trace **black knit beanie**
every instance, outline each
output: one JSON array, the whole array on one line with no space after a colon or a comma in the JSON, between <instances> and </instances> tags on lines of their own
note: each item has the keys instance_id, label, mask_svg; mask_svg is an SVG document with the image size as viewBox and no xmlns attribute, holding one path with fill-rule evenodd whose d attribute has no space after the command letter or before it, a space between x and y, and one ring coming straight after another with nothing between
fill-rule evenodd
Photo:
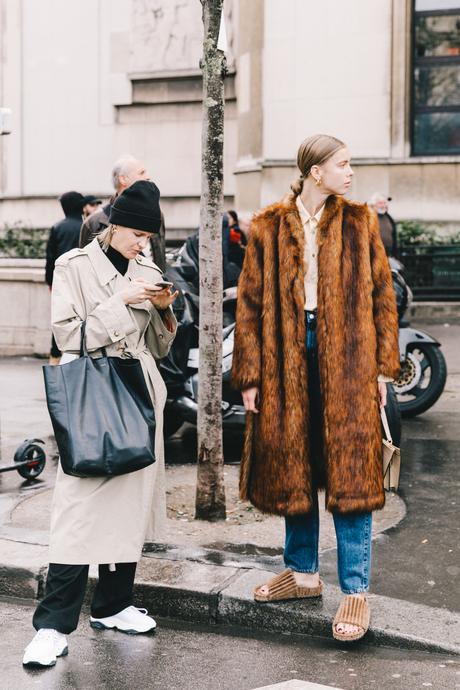
<instances>
[{"instance_id":1,"label":"black knit beanie","mask_svg":"<svg viewBox=\"0 0 460 690\"><path fill-rule=\"evenodd\" d=\"M153 182L145 180L140 180L135 182L121 193L115 200L111 208L109 219L110 224L136 229L145 232L158 233L161 226L161 213L159 204L160 194L159 190Z\"/></svg>"}]
</instances>

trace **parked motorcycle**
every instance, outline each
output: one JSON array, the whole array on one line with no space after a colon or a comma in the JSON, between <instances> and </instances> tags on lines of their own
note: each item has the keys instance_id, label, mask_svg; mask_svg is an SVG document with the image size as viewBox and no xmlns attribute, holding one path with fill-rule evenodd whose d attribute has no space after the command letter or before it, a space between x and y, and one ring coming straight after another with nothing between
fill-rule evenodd
<instances>
[{"instance_id":1,"label":"parked motorcycle","mask_svg":"<svg viewBox=\"0 0 460 690\"><path fill-rule=\"evenodd\" d=\"M171 436L186 422L196 426L197 418L199 353L198 346L199 309L198 254L196 236L187 240L180 250L169 257L172 262L166 272L167 279L174 283L181 293L175 302L173 307L178 323L178 330L169 355L160 362L160 369L168 390L164 415L165 437ZM223 324L222 391L222 410L224 443L229 440L241 448L245 423L245 412L240 393L231 388L231 373L234 339L237 290L236 286L231 286L224 290L223 299ZM389 384L386 411L394 442L398 445L401 437L401 420L395 393Z\"/></svg>"},{"instance_id":2,"label":"parked motorcycle","mask_svg":"<svg viewBox=\"0 0 460 690\"><path fill-rule=\"evenodd\" d=\"M398 260L391 257L390 262L397 304L399 324L399 343L401 366L400 374L393 386L401 413L403 417L411 417L421 414L431 407L438 399L444 390L447 374L446 361L440 348L441 344L427 332L410 327L410 322L403 317L412 303L413 295L404 278L404 267Z\"/></svg>"}]
</instances>

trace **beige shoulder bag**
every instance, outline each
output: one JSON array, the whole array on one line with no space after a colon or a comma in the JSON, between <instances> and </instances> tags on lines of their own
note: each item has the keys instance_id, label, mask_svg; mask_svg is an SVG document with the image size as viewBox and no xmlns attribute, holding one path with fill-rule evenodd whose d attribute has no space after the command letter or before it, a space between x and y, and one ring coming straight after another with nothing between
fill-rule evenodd
<instances>
[{"instance_id":1,"label":"beige shoulder bag","mask_svg":"<svg viewBox=\"0 0 460 690\"><path fill-rule=\"evenodd\" d=\"M401 463L400 448L394 445L392 439L385 410L385 408L381 406L381 417L386 437L382 439L383 447L383 463L384 485L385 490L392 490L397 491L399 486L400 467Z\"/></svg>"}]
</instances>

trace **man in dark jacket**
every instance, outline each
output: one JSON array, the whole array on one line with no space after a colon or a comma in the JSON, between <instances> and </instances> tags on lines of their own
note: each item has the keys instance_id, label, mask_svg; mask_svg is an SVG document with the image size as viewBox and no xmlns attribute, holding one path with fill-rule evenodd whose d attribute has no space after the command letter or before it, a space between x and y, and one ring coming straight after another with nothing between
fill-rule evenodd
<instances>
[{"instance_id":1,"label":"man in dark jacket","mask_svg":"<svg viewBox=\"0 0 460 690\"><path fill-rule=\"evenodd\" d=\"M130 155L124 155L114 165L112 172L112 182L115 192L109 203L105 205L100 209L86 218L81 228L79 246L83 247L90 243L93 239L109 225L109 217L112 204L116 197L138 180L150 180L148 173L142 162ZM150 257L157 266L163 271L165 270L165 232L164 217L161 213L161 225L159 233L152 233L150 242L143 254Z\"/></svg>"},{"instance_id":2,"label":"man in dark jacket","mask_svg":"<svg viewBox=\"0 0 460 690\"><path fill-rule=\"evenodd\" d=\"M378 192L377 192L372 195L367 204L377 212L380 232L387 256L397 257L398 250L397 245L397 231L396 224L389 212L388 213L389 207L388 203L392 198Z\"/></svg>"},{"instance_id":3,"label":"man in dark jacket","mask_svg":"<svg viewBox=\"0 0 460 690\"><path fill-rule=\"evenodd\" d=\"M82 211L85 200L82 194L74 191L70 191L62 195L59 200L66 217L54 225L51 229L46 250L46 257L45 280L51 290L53 278L55 263L58 257L70 250L79 246L79 239L82 216ZM59 364L61 354L57 346L53 335L50 356L49 364Z\"/></svg>"},{"instance_id":4,"label":"man in dark jacket","mask_svg":"<svg viewBox=\"0 0 460 690\"><path fill-rule=\"evenodd\" d=\"M55 263L58 257L69 250L79 246L79 239L84 201L83 195L73 190L62 195L59 200L65 215L65 218L56 223L51 229L46 251L46 268L45 279L47 284L51 287L52 283Z\"/></svg>"}]
</instances>

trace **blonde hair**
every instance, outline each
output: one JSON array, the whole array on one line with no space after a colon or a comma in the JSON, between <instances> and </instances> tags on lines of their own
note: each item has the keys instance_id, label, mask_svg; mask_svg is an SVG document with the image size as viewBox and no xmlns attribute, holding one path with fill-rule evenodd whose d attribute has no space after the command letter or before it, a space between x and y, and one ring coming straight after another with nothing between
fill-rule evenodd
<instances>
[{"instance_id":1,"label":"blonde hair","mask_svg":"<svg viewBox=\"0 0 460 690\"><path fill-rule=\"evenodd\" d=\"M98 235L98 239L101 245L102 251L107 252L112 240L113 235L116 227L115 225L110 224Z\"/></svg>"},{"instance_id":2,"label":"blonde hair","mask_svg":"<svg viewBox=\"0 0 460 690\"><path fill-rule=\"evenodd\" d=\"M305 180L310 174L313 166L323 164L339 150L347 145L344 142L333 136L322 134L316 134L304 140L299 147L297 157L297 165L301 173L299 177L291 184L291 188L294 198L301 194Z\"/></svg>"}]
</instances>

